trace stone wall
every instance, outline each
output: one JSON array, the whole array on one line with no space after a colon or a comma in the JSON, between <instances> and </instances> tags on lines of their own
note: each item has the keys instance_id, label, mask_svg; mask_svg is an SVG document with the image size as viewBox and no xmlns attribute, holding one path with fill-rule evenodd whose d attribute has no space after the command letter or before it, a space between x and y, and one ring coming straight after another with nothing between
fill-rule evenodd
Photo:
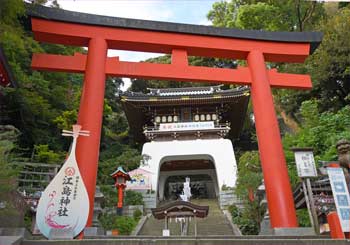
<instances>
[{"instance_id":1,"label":"stone wall","mask_svg":"<svg viewBox=\"0 0 350 245\"><path fill-rule=\"evenodd\" d=\"M239 207L242 207L243 205L241 200L237 198L235 194L234 195L234 190L222 190L220 191L219 200L219 204L221 209L225 209L229 206L231 205L235 205Z\"/></svg>"},{"instance_id":2,"label":"stone wall","mask_svg":"<svg viewBox=\"0 0 350 245\"><path fill-rule=\"evenodd\" d=\"M123 209L123 215L131 217L133 217L134 213L136 210L140 210L142 212L142 216L143 214L144 206L142 205L127 205L129 206L124 206Z\"/></svg>"},{"instance_id":3,"label":"stone wall","mask_svg":"<svg viewBox=\"0 0 350 245\"><path fill-rule=\"evenodd\" d=\"M147 194L148 193L143 193L144 208L147 214L148 213L149 213L151 208L156 208L157 202L156 194L155 193L151 193Z\"/></svg>"}]
</instances>

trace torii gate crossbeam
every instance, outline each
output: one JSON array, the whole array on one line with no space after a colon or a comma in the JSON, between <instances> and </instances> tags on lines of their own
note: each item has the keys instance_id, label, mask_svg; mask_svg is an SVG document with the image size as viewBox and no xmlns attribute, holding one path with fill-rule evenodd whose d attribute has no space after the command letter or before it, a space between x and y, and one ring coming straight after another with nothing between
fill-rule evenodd
<instances>
[{"instance_id":1,"label":"torii gate crossbeam","mask_svg":"<svg viewBox=\"0 0 350 245\"><path fill-rule=\"evenodd\" d=\"M297 227L297 222L292 193L271 91L271 87L284 88L311 89L311 80L308 75L286 74L267 69L265 62L303 62L322 40L322 34L314 33L247 31L201 26L108 17L85 14L38 6L30 11L34 37L38 41L68 45L88 47L88 55L77 54L73 56L42 54L33 54L32 67L38 70L85 73L83 89L78 119L78 123L91 132L91 136L79 139L77 147L77 160L89 194L90 202L90 213L87 226L91 226L93 207L102 120L105 83L105 76L135 77L187 81L209 82L250 85L261 161L272 227ZM172 54L172 64L156 64L119 61L119 58L107 58L107 49L114 49ZM248 66L230 69L188 66L187 55L247 60Z\"/></svg>"}]
</instances>

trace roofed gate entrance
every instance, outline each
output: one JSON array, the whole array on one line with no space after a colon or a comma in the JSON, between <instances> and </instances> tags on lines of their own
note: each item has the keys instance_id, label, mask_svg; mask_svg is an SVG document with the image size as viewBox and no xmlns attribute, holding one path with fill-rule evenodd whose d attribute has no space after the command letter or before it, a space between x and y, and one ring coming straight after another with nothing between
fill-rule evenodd
<instances>
[{"instance_id":1,"label":"roofed gate entrance","mask_svg":"<svg viewBox=\"0 0 350 245\"><path fill-rule=\"evenodd\" d=\"M88 55L67 56L44 54L33 54L32 67L39 70L85 73L83 90L77 123L91 132L90 137L79 138L77 146L77 161L89 194L90 204L90 213L87 226L91 226L101 130L105 82L105 76L136 77L148 79L156 79L241 84L250 86L261 160L272 227L296 227L297 223L292 194L271 91L271 87L302 89L310 89L312 85L309 75L284 74L266 68L265 62L303 62L315 49L321 41L321 33L314 33L247 31L221 28L118 18L91 15L38 6L31 11L32 29L36 40L46 42L68 45L88 47ZM120 61L118 57L107 58L108 48L113 49L172 54L172 64L158 64L127 62ZM236 69L198 67L188 66L187 55L247 60L248 67L240 66Z\"/></svg>"}]
</instances>

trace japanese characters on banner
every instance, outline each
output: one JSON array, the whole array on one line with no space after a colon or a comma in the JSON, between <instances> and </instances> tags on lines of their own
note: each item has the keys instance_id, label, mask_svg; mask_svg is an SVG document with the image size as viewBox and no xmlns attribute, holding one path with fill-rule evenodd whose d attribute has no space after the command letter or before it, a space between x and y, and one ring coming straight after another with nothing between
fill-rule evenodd
<instances>
[{"instance_id":1,"label":"japanese characters on banner","mask_svg":"<svg viewBox=\"0 0 350 245\"><path fill-rule=\"evenodd\" d=\"M297 168L298 176L301 177L316 177L317 175L317 171L315 165L313 153L312 151L294 151Z\"/></svg>"},{"instance_id":2,"label":"japanese characters on banner","mask_svg":"<svg viewBox=\"0 0 350 245\"><path fill-rule=\"evenodd\" d=\"M126 189L133 190L145 190L152 189L151 183L151 179L152 173L146 170L139 168L128 172L129 176L130 174L131 180L126 182L127 187L126 188Z\"/></svg>"},{"instance_id":3,"label":"japanese characters on banner","mask_svg":"<svg viewBox=\"0 0 350 245\"><path fill-rule=\"evenodd\" d=\"M341 225L343 232L349 232L350 230L350 199L348 189L345 178L342 168L334 168L329 167L327 170L333 194L334 199L336 206L337 212Z\"/></svg>"},{"instance_id":4,"label":"japanese characters on banner","mask_svg":"<svg viewBox=\"0 0 350 245\"><path fill-rule=\"evenodd\" d=\"M86 224L89 212L89 200L87 192L76 161L75 152L78 135L88 136L87 131L80 131L81 125L73 125L73 131L64 131L63 136L73 136L73 141L70 153L65 163L55 177L50 183L42 194L37 209L36 219L37 225L42 234L48 238L49 238L58 233L73 237L79 234L84 228Z\"/></svg>"},{"instance_id":5,"label":"japanese characters on banner","mask_svg":"<svg viewBox=\"0 0 350 245\"><path fill-rule=\"evenodd\" d=\"M209 129L213 129L214 127L214 122L212 121L209 121L205 122L191 122L173 123L161 123L159 127L159 130L162 131L183 131L190 130Z\"/></svg>"}]
</instances>

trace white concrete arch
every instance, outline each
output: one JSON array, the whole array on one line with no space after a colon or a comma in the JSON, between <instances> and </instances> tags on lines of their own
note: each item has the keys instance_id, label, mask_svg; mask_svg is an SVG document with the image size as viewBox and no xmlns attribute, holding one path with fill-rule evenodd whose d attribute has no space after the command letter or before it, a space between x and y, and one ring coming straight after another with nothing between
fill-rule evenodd
<instances>
[{"instance_id":1,"label":"white concrete arch","mask_svg":"<svg viewBox=\"0 0 350 245\"><path fill-rule=\"evenodd\" d=\"M212 161L215 167L218 184L220 191L223 185L230 187L235 187L237 175L237 166L233 148L231 141L227 139L199 139L195 140L188 140L180 141L176 140L172 141L164 141L160 142L154 141L145 143L141 154L149 156L147 163L140 167L152 173L152 189L158 193L160 167L162 163L168 159L175 160L208 159ZM198 158L201 156L207 158Z\"/></svg>"},{"instance_id":2,"label":"white concrete arch","mask_svg":"<svg viewBox=\"0 0 350 245\"><path fill-rule=\"evenodd\" d=\"M212 156L209 155L199 154L198 155L194 154L192 155L179 155L167 156L161 159L159 164L158 183L157 181L158 190L158 194L159 200L163 200L164 198L164 191L166 181L169 177L174 176L185 175L189 177L194 176L192 175L206 174L210 176L214 183L215 192L217 198L219 194L219 187L217 175L216 173L215 161ZM160 170L163 163L170 161L174 161L177 160L210 160L214 166L215 168L215 169L186 170L176 171L163 171L160 175Z\"/></svg>"}]
</instances>

